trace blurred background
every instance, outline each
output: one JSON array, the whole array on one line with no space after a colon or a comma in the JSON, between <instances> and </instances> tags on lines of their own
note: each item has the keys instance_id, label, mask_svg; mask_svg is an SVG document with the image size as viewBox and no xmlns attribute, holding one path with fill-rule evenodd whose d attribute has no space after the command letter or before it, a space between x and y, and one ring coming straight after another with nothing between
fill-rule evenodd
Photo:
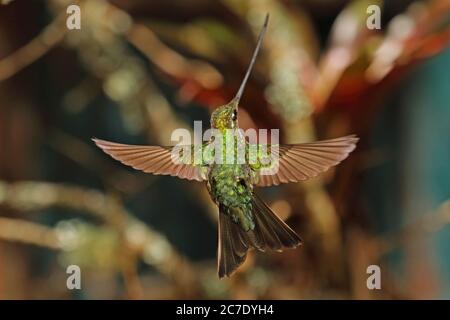
<instances>
[{"instance_id":1,"label":"blurred background","mask_svg":"<svg viewBox=\"0 0 450 320\"><path fill-rule=\"evenodd\" d=\"M450 299L450 63L450 0L423 1L259 0L171 0L100 0L78 1L48 0L0 0L0 299L244 299ZM217 210L203 184L133 171L103 154L90 140L93 136L122 143L171 145L170 134L174 128L192 128L194 119L208 123L211 110L233 97L248 65L265 13L270 12L270 21L263 48L241 103L240 124L243 128L279 128L284 143L297 143L357 133L361 139L356 150L339 166L308 182L257 190L277 214L304 238L304 246L281 253L253 253L231 279L219 280L216 273ZM74 263L82 269L82 290L67 290L67 268ZM81 30L66 29L67 5L78 4L81 9ZM367 290L368 265L381 266L381 290ZM370 30L366 25L369 4L381 7L381 29Z\"/></svg>"}]
</instances>

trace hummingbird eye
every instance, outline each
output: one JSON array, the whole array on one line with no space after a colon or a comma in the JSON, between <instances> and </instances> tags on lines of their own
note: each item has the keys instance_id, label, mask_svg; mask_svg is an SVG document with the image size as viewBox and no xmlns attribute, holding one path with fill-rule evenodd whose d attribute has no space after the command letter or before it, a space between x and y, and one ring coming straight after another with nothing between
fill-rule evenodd
<instances>
[{"instance_id":1,"label":"hummingbird eye","mask_svg":"<svg viewBox=\"0 0 450 320\"><path fill-rule=\"evenodd\" d=\"M235 121L237 118L237 110L233 110L232 116L232 120Z\"/></svg>"}]
</instances>

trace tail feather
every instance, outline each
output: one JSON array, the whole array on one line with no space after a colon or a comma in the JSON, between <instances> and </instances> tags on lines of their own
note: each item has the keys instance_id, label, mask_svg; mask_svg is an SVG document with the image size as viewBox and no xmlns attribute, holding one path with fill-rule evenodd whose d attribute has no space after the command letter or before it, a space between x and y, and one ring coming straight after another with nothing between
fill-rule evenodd
<instances>
[{"instance_id":1,"label":"tail feather","mask_svg":"<svg viewBox=\"0 0 450 320\"><path fill-rule=\"evenodd\" d=\"M254 195L253 202L254 210L253 210L256 221L256 232L262 235L264 239L263 244L264 248L268 248L272 250L281 251L286 248L294 248L300 245L302 241L300 237L285 223L256 195Z\"/></svg>"},{"instance_id":2,"label":"tail feather","mask_svg":"<svg viewBox=\"0 0 450 320\"><path fill-rule=\"evenodd\" d=\"M220 278L231 275L245 260L249 249L256 249L263 252L267 249L281 251L286 248L294 248L301 244L301 240L299 236L272 211L257 195L254 195L253 202L253 213L255 221L255 230L245 231L236 223L231 220L225 213L225 208L220 207L219 219L218 272Z\"/></svg>"},{"instance_id":3,"label":"tail feather","mask_svg":"<svg viewBox=\"0 0 450 320\"><path fill-rule=\"evenodd\" d=\"M220 211L219 216L218 262L218 273L219 277L229 276L245 261L249 247L245 237L244 231L241 232L240 227L227 216Z\"/></svg>"}]
</instances>

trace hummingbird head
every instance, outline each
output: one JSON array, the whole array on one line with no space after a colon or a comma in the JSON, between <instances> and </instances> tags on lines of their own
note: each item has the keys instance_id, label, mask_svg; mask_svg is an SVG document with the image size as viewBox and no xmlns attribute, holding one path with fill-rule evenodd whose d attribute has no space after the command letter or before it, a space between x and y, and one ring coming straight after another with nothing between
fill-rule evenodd
<instances>
[{"instance_id":1,"label":"hummingbird head","mask_svg":"<svg viewBox=\"0 0 450 320\"><path fill-rule=\"evenodd\" d=\"M238 127L237 122L238 108L237 103L234 103L234 100L229 103L225 105L219 107L212 113L211 118L211 127L217 129L221 130L229 129L233 129Z\"/></svg>"},{"instance_id":2,"label":"hummingbird head","mask_svg":"<svg viewBox=\"0 0 450 320\"><path fill-rule=\"evenodd\" d=\"M252 69L259 51L262 42L267 28L269 15L267 14L262 28L258 37L257 44L253 53L253 55L243 80L235 97L227 104L219 107L212 113L211 120L211 127L217 129L222 130L229 129L233 129L238 127L237 123L238 107L239 102Z\"/></svg>"}]
</instances>

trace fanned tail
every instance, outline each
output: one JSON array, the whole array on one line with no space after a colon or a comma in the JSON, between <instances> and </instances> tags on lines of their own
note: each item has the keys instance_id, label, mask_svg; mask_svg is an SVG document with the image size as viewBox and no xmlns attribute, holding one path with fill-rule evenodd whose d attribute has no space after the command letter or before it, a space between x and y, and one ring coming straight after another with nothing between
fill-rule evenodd
<instances>
[{"instance_id":1,"label":"fanned tail","mask_svg":"<svg viewBox=\"0 0 450 320\"><path fill-rule=\"evenodd\" d=\"M225 213L225 207L220 206L219 221L218 250L218 274L220 278L231 275L245 260L249 249L255 249L262 251L269 249L277 251L281 251L286 248L294 248L300 245L302 241L298 235L285 223L254 193L252 204L253 208L252 212L255 220L255 229L246 232Z\"/></svg>"}]
</instances>

